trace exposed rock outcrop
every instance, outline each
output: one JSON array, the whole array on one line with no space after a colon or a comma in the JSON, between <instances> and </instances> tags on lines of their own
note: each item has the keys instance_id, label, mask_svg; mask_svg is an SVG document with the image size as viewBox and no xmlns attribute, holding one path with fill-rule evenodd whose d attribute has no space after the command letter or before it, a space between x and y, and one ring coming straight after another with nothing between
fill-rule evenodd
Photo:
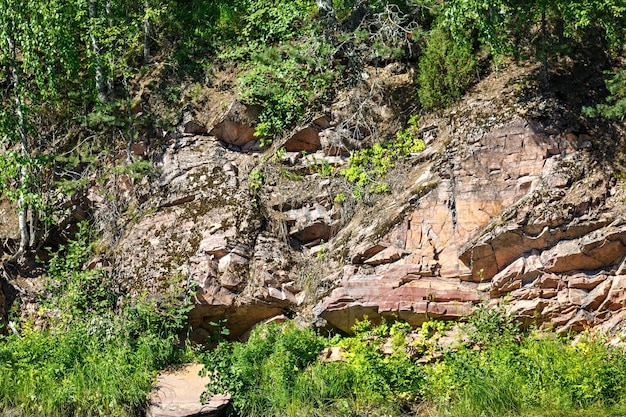
<instances>
[{"instance_id":1,"label":"exposed rock outcrop","mask_svg":"<svg viewBox=\"0 0 626 417\"><path fill-rule=\"evenodd\" d=\"M129 231L120 243L116 263L116 273L120 281L136 288L147 288L154 292L165 290L173 278L180 277L194 283L198 289L195 299L195 308L190 314L190 323L193 329L192 337L198 340L205 340L213 329L208 323L226 317L236 338L257 322L281 312L283 308L255 296L268 289L261 288L243 293L250 281L250 263L255 251L255 244L262 227L262 220L253 205L247 179L246 156L223 148L211 138L202 136L183 136L163 155L162 172L157 194L144 203L143 209L144 214Z\"/></svg>"},{"instance_id":2,"label":"exposed rock outcrop","mask_svg":"<svg viewBox=\"0 0 626 417\"><path fill-rule=\"evenodd\" d=\"M246 106L236 101L233 101L226 112L218 123L209 131L209 135L215 136L224 143L234 145L241 148L257 140L254 136L256 121L261 111L260 107L252 106Z\"/></svg>"},{"instance_id":3,"label":"exposed rock outcrop","mask_svg":"<svg viewBox=\"0 0 626 417\"><path fill-rule=\"evenodd\" d=\"M617 309L621 298L621 273L616 273L617 265L626 253L622 200L610 194L622 195L624 191L614 188L610 173L598 167L586 150L593 139L587 133L574 133L575 126L557 126L565 120L542 123L526 117L526 110L508 108L510 113L497 112L494 107L500 106L502 97L493 95L465 105L450 114L449 124L438 128L438 143L447 142L429 162L416 165L405 181L400 193L379 202L363 216L355 216L331 243L331 251L351 260L353 266L344 270L340 284L315 309L330 325L346 331L365 313L374 319L393 315L415 324L430 318L458 318L468 313L475 302L507 300L509 310L526 322L550 323L560 331L579 330L602 323ZM474 112L474 119L482 122L467 123L468 112ZM444 295L432 290L427 296L423 292L425 287L443 291Z\"/></svg>"},{"instance_id":4,"label":"exposed rock outcrop","mask_svg":"<svg viewBox=\"0 0 626 417\"><path fill-rule=\"evenodd\" d=\"M233 338L239 337L257 322L279 314L310 313L311 302L319 301L313 312L330 326L346 331L366 314L373 320L398 317L416 325L430 318L457 319L469 313L476 303L508 301L507 308L525 322L545 323L561 331L576 331L610 321L624 307L626 289L626 221L622 214L624 192L615 181L609 164L597 159L591 149L598 140L554 98L517 99L514 77L524 75L522 68L487 78L458 107L445 114L425 117L418 133L428 145L426 151L410 157L386 178L393 193L368 200L365 204L345 204L336 196L352 192L343 181L331 175L347 163L346 150L372 140L373 126L359 132L360 143L327 143L327 136L355 127L341 121L340 109L351 109L349 101L333 106L332 119L320 118L277 143L274 156L248 153L257 139L252 135L258 110L233 103L205 137L179 134L163 153L158 192L141 205L142 215L120 242L115 271L121 282L159 292L168 277L181 276L199 287L190 316L193 338L204 341L215 329L210 322L226 317ZM375 119L390 123L392 113L386 105L378 105ZM263 185L251 190L249 175L254 167L261 173ZM335 144L344 151L331 151Z\"/></svg>"}]
</instances>

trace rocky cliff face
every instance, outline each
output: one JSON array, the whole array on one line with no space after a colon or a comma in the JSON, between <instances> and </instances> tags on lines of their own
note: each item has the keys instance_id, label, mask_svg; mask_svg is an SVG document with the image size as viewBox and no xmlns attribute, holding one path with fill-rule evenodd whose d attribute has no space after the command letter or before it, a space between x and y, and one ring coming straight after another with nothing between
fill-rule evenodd
<instances>
[{"instance_id":1,"label":"rocky cliff face","mask_svg":"<svg viewBox=\"0 0 626 417\"><path fill-rule=\"evenodd\" d=\"M401 162L386 178L393 192L359 202L334 198L340 193L351 194L351 187L335 173L347 163L347 150L360 144L340 138L364 136L362 143L377 141L373 133L398 130L398 111L393 102L372 101L369 108L378 129L351 124L349 100L341 100L325 115L314 118L264 152L253 132L258 110L235 103L223 108L221 118L198 115L172 136L158 158L159 178L145 189L136 217L119 242L112 260L113 272L121 284L131 291L147 289L156 294L165 289L177 278L196 286L195 309L189 314L193 339L204 340L215 330L214 322L224 317L233 337L241 337L252 325L280 314L297 315L345 331L365 315L374 320L398 317L416 325L430 318L458 319L470 312L476 303L500 303L521 319L569 332L600 325L611 332L620 329L623 306L626 302L626 223L623 199L626 194L614 176L616 156L605 145L607 131L588 127L558 99L536 94L521 81L529 70L515 68L487 77L457 107L443 114L422 117L419 133L428 149ZM390 97L404 90L412 77L396 71L382 82Z\"/></svg>"},{"instance_id":2,"label":"rocky cliff face","mask_svg":"<svg viewBox=\"0 0 626 417\"><path fill-rule=\"evenodd\" d=\"M537 99L523 102L515 98L512 79L492 81L491 92L479 86L463 104L443 118L428 119L437 137L432 147L442 146L427 161L415 165L405 181L402 191L372 207L367 215L352 220L335 238L330 250L344 253L351 262L339 275L338 286L316 306L316 311L333 325L345 331L364 314L374 317L398 316L416 325L429 318L453 319L466 315L477 302L501 303L525 322L544 323L562 331L577 331L601 324L611 317L610 328L619 322L615 314L623 304L625 233L623 211L624 192L612 177L611 160L597 158L593 148L599 139L579 124L557 100Z\"/></svg>"}]
</instances>

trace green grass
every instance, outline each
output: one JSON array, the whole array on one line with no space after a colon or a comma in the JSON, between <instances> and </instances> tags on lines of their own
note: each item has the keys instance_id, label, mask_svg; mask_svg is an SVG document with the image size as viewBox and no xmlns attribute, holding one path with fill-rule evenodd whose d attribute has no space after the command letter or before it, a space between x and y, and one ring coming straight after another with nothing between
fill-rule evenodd
<instances>
[{"instance_id":1,"label":"green grass","mask_svg":"<svg viewBox=\"0 0 626 417\"><path fill-rule=\"evenodd\" d=\"M438 362L428 364L418 363L419 355L430 355L437 335L447 327L430 321L424 326L422 336L411 343L420 354L411 358L406 352L408 326L403 323L387 324L375 328L366 320L357 324L351 337L324 338L309 329L298 329L293 324L257 327L248 343L225 343L206 357L206 364L220 373L223 379L210 387L213 392L227 391L233 394L235 409L243 416L415 416L418 408L429 417L499 417L622 416L626 410L626 356L623 350L606 347L601 340L582 339L573 347L570 340L552 334L520 333L513 322L499 311L479 310L465 327L466 341L453 350L448 350ZM343 362L321 362L314 353L323 347L337 344L345 350ZM382 348L384 343L388 347L385 354Z\"/></svg>"},{"instance_id":2,"label":"green grass","mask_svg":"<svg viewBox=\"0 0 626 417\"><path fill-rule=\"evenodd\" d=\"M317 334L312 329L299 329L292 322L284 326L274 325L257 327L247 343L224 343L215 351L208 354L205 359L207 368L216 370L221 377L208 390L213 393L227 391L232 394L234 407L243 416L290 416L397 415L410 400L421 382L419 370L399 348L395 355L387 356L380 351L381 345L389 334L389 329L373 332L363 331L351 338L344 338L340 343L346 351L346 361L326 362L317 360L318 354L323 347L339 342L339 338L327 339Z\"/></svg>"},{"instance_id":3,"label":"green grass","mask_svg":"<svg viewBox=\"0 0 626 417\"><path fill-rule=\"evenodd\" d=\"M175 346L173 338L154 333L135 335L125 334L123 322L112 319L107 323L86 323L82 325L75 323L72 328L63 333L44 331L25 331L21 337L13 335L0 341L0 410L13 410L15 416L135 416L146 406L146 395L150 390L157 371L172 363L181 362L185 352Z\"/></svg>"},{"instance_id":4,"label":"green grass","mask_svg":"<svg viewBox=\"0 0 626 417\"><path fill-rule=\"evenodd\" d=\"M110 278L102 271L83 269L82 265L90 256L93 244L89 239L89 230L84 222L74 240L57 251L46 266L48 277L48 298L42 304L40 312L47 318L47 330L36 329L29 320L20 324L19 335L0 336L0 415L54 417L81 416L138 416L145 409L147 397L158 370L189 360L190 351L179 344L178 332L182 329L188 308L174 290L157 300L148 300L138 297L131 299L113 291Z\"/></svg>"}]
</instances>

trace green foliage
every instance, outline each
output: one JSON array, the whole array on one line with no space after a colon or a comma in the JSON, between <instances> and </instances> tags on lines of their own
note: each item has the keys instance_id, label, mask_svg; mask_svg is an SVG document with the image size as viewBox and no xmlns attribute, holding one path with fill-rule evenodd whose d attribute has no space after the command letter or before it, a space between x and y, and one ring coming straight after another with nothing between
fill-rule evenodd
<instances>
[{"instance_id":1,"label":"green foliage","mask_svg":"<svg viewBox=\"0 0 626 417\"><path fill-rule=\"evenodd\" d=\"M155 173L154 167L151 161L142 159L135 159L130 163L121 165L114 168L113 172L118 175L122 174L126 174L135 179L139 179L145 176L151 175Z\"/></svg>"},{"instance_id":2,"label":"green foliage","mask_svg":"<svg viewBox=\"0 0 626 417\"><path fill-rule=\"evenodd\" d=\"M261 0L239 0L222 5L222 14L229 17L221 24L225 27L227 23L236 31L234 41L224 49L220 55L220 59L236 59L247 58L249 54L269 46L277 45L283 42L293 40L312 31L311 16L314 10L315 2L311 0L277 0L269 3ZM230 8L231 14L224 13L224 8Z\"/></svg>"},{"instance_id":3,"label":"green foliage","mask_svg":"<svg viewBox=\"0 0 626 417\"><path fill-rule=\"evenodd\" d=\"M404 323L399 322L391 325L385 323L374 328L369 320L365 319L353 326L354 337L344 338L338 344L347 351L344 355L349 367L353 369L356 385L362 391L357 398L357 404L365 408L377 405L382 408L386 408L391 412L397 413L411 401L416 399L423 386L422 370L413 362L404 349L403 338L410 328ZM391 337L393 353L389 355L383 354L382 345Z\"/></svg>"},{"instance_id":4,"label":"green foliage","mask_svg":"<svg viewBox=\"0 0 626 417\"><path fill-rule=\"evenodd\" d=\"M305 158L306 164L312 171L318 174L323 177L329 177L333 175L335 171L335 167L331 165L328 160L324 158L318 159L314 156L306 156Z\"/></svg>"},{"instance_id":5,"label":"green foliage","mask_svg":"<svg viewBox=\"0 0 626 417\"><path fill-rule=\"evenodd\" d=\"M473 313L469 318L465 328L465 332L470 342L475 345L483 346L500 343L507 343L513 340L520 332L519 326L511 315L507 314L500 306L489 309L484 305L480 304L475 309Z\"/></svg>"},{"instance_id":6,"label":"green foliage","mask_svg":"<svg viewBox=\"0 0 626 417\"><path fill-rule=\"evenodd\" d=\"M451 354L428 371L429 395L438 404L438 414L457 416L550 415L619 415L624 399L623 380L626 370L623 366L626 358L623 352L613 350L598 340L585 342L572 346L569 341L552 335L531 334L524 337L520 343L510 341L504 344L492 344L482 351L468 347Z\"/></svg>"},{"instance_id":7,"label":"green foliage","mask_svg":"<svg viewBox=\"0 0 626 417\"><path fill-rule=\"evenodd\" d=\"M429 320L422 324L420 335L411 343L411 347L423 358L430 359L436 354L438 349L437 342L442 334L450 327L448 323L434 320Z\"/></svg>"},{"instance_id":8,"label":"green foliage","mask_svg":"<svg viewBox=\"0 0 626 417\"><path fill-rule=\"evenodd\" d=\"M42 300L46 308L59 310L63 322L68 323L79 317L104 314L115 306L118 296L112 289L112 283L110 279L103 271L96 269L83 269L83 265L88 259L92 252L93 244L89 239L89 231L87 222L81 222L75 239L62 246L51 256L47 270L49 277L46 287L52 297Z\"/></svg>"},{"instance_id":9,"label":"green foliage","mask_svg":"<svg viewBox=\"0 0 626 417\"><path fill-rule=\"evenodd\" d=\"M623 121L626 116L626 66L616 71L612 78L606 81L606 86L609 92L606 103L599 104L595 107L584 107L582 112L591 117L597 117L601 116L610 119Z\"/></svg>"},{"instance_id":10,"label":"green foliage","mask_svg":"<svg viewBox=\"0 0 626 417\"><path fill-rule=\"evenodd\" d=\"M257 326L247 343L223 343L206 357L207 373L220 376L208 388L208 394L228 391L233 396L237 413L248 416L327 416L404 415L410 405L420 401L431 407L428 416L567 416L622 415L626 398L626 356L622 350L607 347L602 339L582 338L574 347L568 340L549 333L522 333L502 310L489 311L481 307L469 320L463 331L468 342L444 351L440 360L430 364L419 364L406 353L417 349L417 357L432 358L435 352L442 352L436 341L451 325L437 321L428 321L423 324L418 338L409 338L411 326L401 321L376 326L366 317L352 326L353 336L324 339L310 329L299 329L293 324ZM319 359L318 353L324 346L336 346L342 349L343 361L327 362Z\"/></svg>"},{"instance_id":11,"label":"green foliage","mask_svg":"<svg viewBox=\"0 0 626 417\"><path fill-rule=\"evenodd\" d=\"M378 143L369 148L352 151L347 168L343 169L340 173L346 180L361 188L373 184L370 188L370 192L378 193L389 192L389 185L379 181L380 178L384 178L387 173L400 159L405 158L413 153L420 152L425 149L425 145L423 141L418 138L418 116L412 116L409 121L409 126L405 130L398 132L395 140L384 143Z\"/></svg>"},{"instance_id":12,"label":"green foliage","mask_svg":"<svg viewBox=\"0 0 626 417\"><path fill-rule=\"evenodd\" d=\"M208 388L209 393L230 392L233 398L233 405L238 412L251 416L260 416L281 415L288 407L296 392L290 392L300 373L314 360L325 343L324 339L317 335L311 330L299 329L292 324L284 326L273 324L266 326L258 326L253 330L247 343L222 343L213 352L208 352L206 362L207 368L215 371L218 376Z\"/></svg>"},{"instance_id":13,"label":"green foliage","mask_svg":"<svg viewBox=\"0 0 626 417\"><path fill-rule=\"evenodd\" d=\"M382 343L390 336L400 340L410 328L404 322L390 326L371 328L371 323L365 321L357 325L356 330L368 328L352 337L340 340L338 344L346 350L344 362L325 362L317 360L319 352L330 342L309 329L298 329L294 324L257 326L246 344L238 343L222 343L216 351L207 353L206 363L210 373L215 372L220 377L208 387L208 393L228 392L232 394L236 412L249 416L351 415L375 410L397 414L401 406L414 397L423 380L418 369L399 346L393 355L386 355L381 352ZM341 337L335 337L333 341L338 341Z\"/></svg>"},{"instance_id":14,"label":"green foliage","mask_svg":"<svg viewBox=\"0 0 626 417\"><path fill-rule=\"evenodd\" d=\"M6 197L11 201L16 202L22 197L28 205L32 206L40 210L45 210L48 214L52 215L52 210L41 191L42 185L38 173L42 170L51 162L49 157L42 155L30 156L11 150L4 151L0 158L0 193ZM25 176L21 179L22 170L25 170Z\"/></svg>"},{"instance_id":15,"label":"green foliage","mask_svg":"<svg viewBox=\"0 0 626 417\"><path fill-rule=\"evenodd\" d=\"M262 172L258 169L253 169L250 174L249 179L249 181L250 187L253 193L253 194L255 198L262 187L264 182L264 176Z\"/></svg>"},{"instance_id":16,"label":"green foliage","mask_svg":"<svg viewBox=\"0 0 626 417\"><path fill-rule=\"evenodd\" d=\"M248 70L239 76L240 97L245 103L262 106L262 110L254 135L261 138L264 145L270 145L272 136L278 134L285 128L298 122L306 110L323 99L332 85L336 75L330 59L333 53L332 48L316 40L296 43L285 43L276 47L263 47L253 53Z\"/></svg>"},{"instance_id":17,"label":"green foliage","mask_svg":"<svg viewBox=\"0 0 626 417\"><path fill-rule=\"evenodd\" d=\"M476 73L478 66L476 55L470 39L466 37L452 38L448 28L440 24L433 31L427 41L424 53L420 60L418 80L419 86L418 92L421 105L426 109L433 109L446 107L458 101L469 86L476 78Z\"/></svg>"},{"instance_id":18,"label":"green foliage","mask_svg":"<svg viewBox=\"0 0 626 417\"><path fill-rule=\"evenodd\" d=\"M335 203L339 204L343 204L346 200L346 195L343 193L339 193L337 194L336 194L333 200Z\"/></svg>"}]
</instances>

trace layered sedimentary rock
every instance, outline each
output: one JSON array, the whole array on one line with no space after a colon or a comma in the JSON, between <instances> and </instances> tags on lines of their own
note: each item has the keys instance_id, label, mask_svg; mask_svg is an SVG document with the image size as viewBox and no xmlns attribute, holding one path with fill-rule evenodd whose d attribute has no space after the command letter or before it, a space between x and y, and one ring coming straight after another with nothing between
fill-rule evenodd
<instances>
[{"instance_id":1,"label":"layered sedimentary rock","mask_svg":"<svg viewBox=\"0 0 626 417\"><path fill-rule=\"evenodd\" d=\"M163 156L161 167L162 171L157 194L144 203L143 216L129 230L120 243L115 271L120 281L133 288L148 289L155 293L167 291L172 282L181 280L189 285L194 284L198 289L194 299L195 307L190 314L190 323L193 329L193 337L200 341L208 338L213 330L209 323L226 317L236 337L258 322L282 311L281 300L274 299L272 290L282 291L281 283L276 283L277 288L260 287L244 293L251 277L250 266L259 249L256 242L262 227L262 220L252 204L243 157L220 146L213 138L201 136L181 136Z\"/></svg>"},{"instance_id":2,"label":"layered sedimentary rock","mask_svg":"<svg viewBox=\"0 0 626 417\"><path fill-rule=\"evenodd\" d=\"M347 126L340 121L322 117L282 138L271 151L261 156L253 135L256 110L234 103L204 136L181 133L172 138L161 157L159 183L153 187L157 192L142 203L140 216L120 242L114 270L122 283L159 292L167 287L167 278L178 277L198 287L190 317L193 338L204 340L216 330L211 323L224 318L234 337L239 337L256 323L278 314L313 314L325 320L327 326L349 331L354 322L366 315L373 320L398 317L416 325L430 318L459 319L479 303L503 303L524 322L544 323L562 331L577 331L590 326L603 326L615 332L625 299L626 223L622 214L624 192L613 177L609 162L599 159L592 146L600 140L583 128L556 100L540 98L518 102L511 98L515 90L506 78L491 76L457 108L441 116L430 116L421 121L418 134L427 144L427 150L409 158L383 180L391 184L392 193L367 200L365 204L345 203L337 196L352 193L345 181L333 175L347 163L346 153L333 151L324 141ZM252 169L261 174L261 184L250 181ZM391 111L385 123L392 125Z\"/></svg>"},{"instance_id":3,"label":"layered sedimentary rock","mask_svg":"<svg viewBox=\"0 0 626 417\"><path fill-rule=\"evenodd\" d=\"M452 126L438 126L436 143L447 142L428 163L417 164L405 181L404 191L380 202L365 215L355 218L336 236L332 249L351 261L352 267L343 269L336 288L315 309L332 326L346 331L366 313L372 320L393 316L417 323L430 318L461 318L478 302L502 303L523 322L544 323L562 331L576 331L601 324L621 309L623 269L619 267L626 252L622 191L611 178L611 173L601 169L588 149L594 138L561 120L538 121L525 117L525 111L489 116L491 103L478 102L477 116L485 113L484 123L462 124L463 115L451 114ZM414 288L419 287L437 288L445 293L443 306Z\"/></svg>"}]
</instances>

